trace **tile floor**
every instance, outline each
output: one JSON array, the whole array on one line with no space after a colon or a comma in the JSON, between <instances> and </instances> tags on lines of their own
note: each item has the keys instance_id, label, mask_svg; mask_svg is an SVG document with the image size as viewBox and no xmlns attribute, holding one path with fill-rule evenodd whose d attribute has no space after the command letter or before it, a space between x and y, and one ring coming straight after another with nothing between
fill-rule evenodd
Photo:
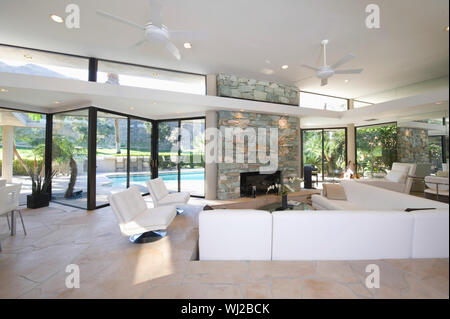
<instances>
[{"instance_id":1,"label":"tile floor","mask_svg":"<svg viewBox=\"0 0 450 319\"><path fill-rule=\"evenodd\" d=\"M449 298L449 259L356 261L266 262L216 262L194 261L198 237L197 216L204 202L193 198L184 215L177 216L168 230L168 237L156 242L140 245L130 244L126 238L121 236L113 214L109 207L90 212L54 204L47 208L22 211L29 236L24 236L19 223L16 237L9 236L6 218L0 216L0 238L3 250L0 254L0 298ZM365 288L365 266L370 263L376 263L381 269L381 286L378 290ZM66 267L70 264L77 264L80 269L80 289L66 289Z\"/></svg>"}]
</instances>

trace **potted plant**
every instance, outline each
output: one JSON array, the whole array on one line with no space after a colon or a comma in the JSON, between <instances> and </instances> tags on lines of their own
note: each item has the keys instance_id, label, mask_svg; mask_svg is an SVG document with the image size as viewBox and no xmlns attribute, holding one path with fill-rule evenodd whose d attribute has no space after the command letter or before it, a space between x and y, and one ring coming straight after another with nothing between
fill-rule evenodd
<instances>
[{"instance_id":1,"label":"potted plant","mask_svg":"<svg viewBox=\"0 0 450 319\"><path fill-rule=\"evenodd\" d=\"M300 187L300 184L303 180L297 177L293 177L288 179L288 183L286 184L274 184L272 185L267 188L267 193L268 193L272 190L276 190L279 196L280 194L282 198L282 204L281 208L283 209L287 209L288 207L288 193L290 192L294 192L294 188L290 186L290 184L294 186L297 182L298 183Z\"/></svg>"},{"instance_id":2,"label":"potted plant","mask_svg":"<svg viewBox=\"0 0 450 319\"><path fill-rule=\"evenodd\" d=\"M56 172L52 172L50 175L43 177L43 169L39 174L37 171L37 163L35 158L34 171L29 170L29 175L32 181L32 194L27 196L27 207L32 209L44 207L50 206L49 205L50 198L49 189L52 179Z\"/></svg>"}]
</instances>

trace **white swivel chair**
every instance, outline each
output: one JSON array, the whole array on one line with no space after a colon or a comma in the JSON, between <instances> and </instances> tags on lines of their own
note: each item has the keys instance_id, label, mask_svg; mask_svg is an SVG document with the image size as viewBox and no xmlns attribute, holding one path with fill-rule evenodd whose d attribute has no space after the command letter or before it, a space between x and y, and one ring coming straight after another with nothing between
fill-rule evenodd
<instances>
[{"instance_id":1,"label":"white swivel chair","mask_svg":"<svg viewBox=\"0 0 450 319\"><path fill-rule=\"evenodd\" d=\"M134 243L142 243L151 242L160 239L166 235L165 231L176 215L176 210L175 206L169 206L154 208L148 208L146 203L137 187L133 186L123 191L113 194L109 196L109 201L112 209L118 221L121 233L126 236L130 236L130 241Z\"/></svg>"},{"instance_id":2,"label":"white swivel chair","mask_svg":"<svg viewBox=\"0 0 450 319\"><path fill-rule=\"evenodd\" d=\"M181 192L169 193L166 187L162 178L157 178L146 181L147 186L153 201L155 207L170 205L181 205L185 204L189 201L190 197L190 192Z\"/></svg>"},{"instance_id":3,"label":"white swivel chair","mask_svg":"<svg viewBox=\"0 0 450 319\"><path fill-rule=\"evenodd\" d=\"M19 199L20 191L22 184L14 184L0 187L0 215L6 215L8 221L8 225L11 231L11 236L15 235L16 229L16 222L14 214L16 210L20 217L23 229L25 235L27 234L25 228L24 223L19 206ZM11 212L11 223L9 222L8 215ZM0 246L0 252L1 250L1 244Z\"/></svg>"}]
</instances>

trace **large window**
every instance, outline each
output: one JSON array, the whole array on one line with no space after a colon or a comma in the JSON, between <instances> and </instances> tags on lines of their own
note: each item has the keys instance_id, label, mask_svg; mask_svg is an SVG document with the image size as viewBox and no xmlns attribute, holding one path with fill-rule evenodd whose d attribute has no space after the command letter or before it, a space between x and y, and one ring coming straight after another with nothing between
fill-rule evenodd
<instances>
[{"instance_id":1,"label":"large window","mask_svg":"<svg viewBox=\"0 0 450 319\"><path fill-rule=\"evenodd\" d=\"M431 164L431 170L434 174L437 171L442 170L443 166L442 165L444 161L444 156L445 156L443 147L445 142L445 136L429 136L428 139L428 151Z\"/></svg>"},{"instance_id":2,"label":"large window","mask_svg":"<svg viewBox=\"0 0 450 319\"><path fill-rule=\"evenodd\" d=\"M319 109L323 110L340 111L344 111L348 110L348 100L343 98L332 97L330 96L311 93L300 91L300 107Z\"/></svg>"},{"instance_id":3,"label":"large window","mask_svg":"<svg viewBox=\"0 0 450 319\"><path fill-rule=\"evenodd\" d=\"M148 190L145 181L152 178L151 170L152 156L152 122L135 119L130 119L130 186L136 186L140 189L142 193L148 193Z\"/></svg>"},{"instance_id":4,"label":"large window","mask_svg":"<svg viewBox=\"0 0 450 319\"><path fill-rule=\"evenodd\" d=\"M374 177L376 173L384 173L392 167L392 163L396 161L397 157L397 126L394 122L388 124L360 127L356 127L356 142L357 164L357 172L362 177Z\"/></svg>"},{"instance_id":5,"label":"large window","mask_svg":"<svg viewBox=\"0 0 450 319\"><path fill-rule=\"evenodd\" d=\"M158 145L158 176L164 180L168 188L173 191L187 191L196 196L204 196L204 180L205 176L204 167L204 157L205 147L204 143L205 127L205 120L203 119L191 119L172 121L164 121L158 123L158 134L159 138Z\"/></svg>"},{"instance_id":6,"label":"large window","mask_svg":"<svg viewBox=\"0 0 450 319\"><path fill-rule=\"evenodd\" d=\"M20 204L26 204L26 195L31 194L32 184L30 174L43 177L45 173L45 167L44 163L45 157L46 115L4 109L0 109L0 165L3 178L12 183L18 183L22 184L20 200Z\"/></svg>"},{"instance_id":7,"label":"large window","mask_svg":"<svg viewBox=\"0 0 450 319\"><path fill-rule=\"evenodd\" d=\"M127 149L128 139L128 121L127 117L110 113L102 112L97 112L97 133L96 172L96 205L99 206L108 203L108 195L127 188L127 161L128 153ZM134 169L138 166L137 156L130 157L130 168Z\"/></svg>"},{"instance_id":8,"label":"large window","mask_svg":"<svg viewBox=\"0 0 450 319\"><path fill-rule=\"evenodd\" d=\"M346 163L346 128L338 128L336 129L324 129L302 130L302 140L303 166L310 165L317 167L320 180L325 181L332 181L340 179L345 171Z\"/></svg>"},{"instance_id":9,"label":"large window","mask_svg":"<svg viewBox=\"0 0 450 319\"><path fill-rule=\"evenodd\" d=\"M22 74L42 76L81 80L88 81L88 59L59 54L44 52L40 51L0 45L0 72L18 73Z\"/></svg>"},{"instance_id":10,"label":"large window","mask_svg":"<svg viewBox=\"0 0 450 319\"><path fill-rule=\"evenodd\" d=\"M88 154L88 109L87 109L53 115L52 163L52 170L56 172L52 182L52 200L58 202L86 209L87 205L88 163L87 164Z\"/></svg>"},{"instance_id":11,"label":"large window","mask_svg":"<svg viewBox=\"0 0 450 319\"><path fill-rule=\"evenodd\" d=\"M196 94L206 95L206 84L204 75L200 75L180 72L163 70L146 67L123 64L114 62L98 61L97 82L104 83L155 89Z\"/></svg>"}]
</instances>

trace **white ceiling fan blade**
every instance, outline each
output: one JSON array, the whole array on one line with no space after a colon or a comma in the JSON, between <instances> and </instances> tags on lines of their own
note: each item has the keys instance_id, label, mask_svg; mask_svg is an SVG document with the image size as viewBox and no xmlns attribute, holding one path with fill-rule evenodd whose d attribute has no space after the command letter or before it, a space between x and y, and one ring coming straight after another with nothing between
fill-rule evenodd
<instances>
[{"instance_id":1,"label":"white ceiling fan blade","mask_svg":"<svg viewBox=\"0 0 450 319\"><path fill-rule=\"evenodd\" d=\"M335 69L354 58L355 56L351 54L348 54L345 56L340 60L332 65L331 66L332 69Z\"/></svg>"},{"instance_id":2,"label":"white ceiling fan blade","mask_svg":"<svg viewBox=\"0 0 450 319\"><path fill-rule=\"evenodd\" d=\"M316 68L311 66L305 65L301 65L302 67L310 69L316 71L320 70Z\"/></svg>"},{"instance_id":3,"label":"white ceiling fan blade","mask_svg":"<svg viewBox=\"0 0 450 319\"><path fill-rule=\"evenodd\" d=\"M114 15L101 10L97 10L96 13L107 18L112 19L119 22L135 27L141 30L145 30L145 28L144 27L137 24L128 20L118 17Z\"/></svg>"},{"instance_id":4,"label":"white ceiling fan blade","mask_svg":"<svg viewBox=\"0 0 450 319\"><path fill-rule=\"evenodd\" d=\"M178 60L182 59L180 53L178 49L174 44L169 41L168 41L166 45L166 49Z\"/></svg>"},{"instance_id":5,"label":"white ceiling fan blade","mask_svg":"<svg viewBox=\"0 0 450 319\"><path fill-rule=\"evenodd\" d=\"M149 40L144 39L140 41L139 41L131 46L130 47L130 48L134 48L139 46L143 44Z\"/></svg>"},{"instance_id":6,"label":"white ceiling fan blade","mask_svg":"<svg viewBox=\"0 0 450 319\"><path fill-rule=\"evenodd\" d=\"M333 72L336 74L357 74L362 72L364 70L362 69L347 69L343 70L337 70Z\"/></svg>"},{"instance_id":7,"label":"white ceiling fan blade","mask_svg":"<svg viewBox=\"0 0 450 319\"><path fill-rule=\"evenodd\" d=\"M171 38L180 38L184 40L197 39L203 39L207 37L207 33L200 31L191 31L177 30L173 30L175 31L170 30L170 34Z\"/></svg>"},{"instance_id":8,"label":"white ceiling fan blade","mask_svg":"<svg viewBox=\"0 0 450 319\"><path fill-rule=\"evenodd\" d=\"M328 79L324 78L326 79L321 79L321 86L324 86L328 84Z\"/></svg>"},{"instance_id":9,"label":"white ceiling fan blade","mask_svg":"<svg viewBox=\"0 0 450 319\"><path fill-rule=\"evenodd\" d=\"M151 23L155 26L160 27L162 26L162 5L160 1L156 0L149 0L150 14Z\"/></svg>"}]
</instances>

